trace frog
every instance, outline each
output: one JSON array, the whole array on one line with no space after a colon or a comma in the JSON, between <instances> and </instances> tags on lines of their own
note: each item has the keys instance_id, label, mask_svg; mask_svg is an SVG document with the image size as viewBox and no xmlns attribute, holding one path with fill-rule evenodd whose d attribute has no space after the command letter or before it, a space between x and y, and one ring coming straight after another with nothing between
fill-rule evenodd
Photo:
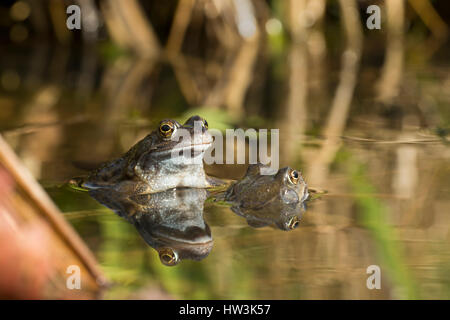
<instances>
[{"instance_id":1,"label":"frog","mask_svg":"<svg viewBox=\"0 0 450 320\"><path fill-rule=\"evenodd\" d=\"M279 169L276 173L269 175L262 175L262 168L269 168L265 164L258 163L249 165L246 173L243 178L232 184L224 193L220 198L231 204L231 210L235 213L245 218L250 226L257 228L271 225L285 231L293 230L298 227L305 208L305 201L309 198L308 187L300 172L290 167L286 167Z\"/></svg>"},{"instance_id":2,"label":"frog","mask_svg":"<svg viewBox=\"0 0 450 320\"><path fill-rule=\"evenodd\" d=\"M111 209L118 215L133 225L147 244L157 251L161 263L166 266L172 267L187 259L197 261L201 260L207 257L212 249L214 243L209 225L205 221L203 217L204 203L208 194L206 189L192 188L176 188L152 194L130 194L106 188L90 189L90 195L102 204Z\"/></svg>"},{"instance_id":3,"label":"frog","mask_svg":"<svg viewBox=\"0 0 450 320\"><path fill-rule=\"evenodd\" d=\"M89 173L87 177L73 179L71 183L87 190L107 187L122 192L141 194L146 193L154 193L178 187L206 188L222 184L220 180L206 175L203 164L203 159L205 152L213 144L213 139L208 130L208 122L200 116L196 115L191 117L183 124L171 119L162 120L156 129L135 144L123 155L102 165Z\"/></svg>"}]
</instances>

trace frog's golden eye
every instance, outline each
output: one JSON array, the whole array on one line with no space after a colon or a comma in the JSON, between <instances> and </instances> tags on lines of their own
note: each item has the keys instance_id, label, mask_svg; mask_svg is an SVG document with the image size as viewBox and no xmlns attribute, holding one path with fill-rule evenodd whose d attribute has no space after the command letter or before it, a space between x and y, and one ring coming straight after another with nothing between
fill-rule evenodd
<instances>
[{"instance_id":1,"label":"frog's golden eye","mask_svg":"<svg viewBox=\"0 0 450 320\"><path fill-rule=\"evenodd\" d=\"M168 138L171 137L175 130L175 128L174 124L170 121L165 121L161 123L159 127L159 132L164 138Z\"/></svg>"},{"instance_id":2,"label":"frog's golden eye","mask_svg":"<svg viewBox=\"0 0 450 320\"><path fill-rule=\"evenodd\" d=\"M205 123L203 123L205 128L208 129L208 123L205 119L204 122Z\"/></svg>"},{"instance_id":3,"label":"frog's golden eye","mask_svg":"<svg viewBox=\"0 0 450 320\"><path fill-rule=\"evenodd\" d=\"M162 263L167 266L173 266L177 264L178 262L178 256L176 252L169 248L165 248L159 251L159 256Z\"/></svg>"},{"instance_id":4,"label":"frog's golden eye","mask_svg":"<svg viewBox=\"0 0 450 320\"><path fill-rule=\"evenodd\" d=\"M292 230L298 227L299 225L300 219L296 216L293 217L289 220L288 225L287 224L289 230Z\"/></svg>"},{"instance_id":5,"label":"frog's golden eye","mask_svg":"<svg viewBox=\"0 0 450 320\"><path fill-rule=\"evenodd\" d=\"M288 177L289 177L290 182L296 185L296 183L297 185L300 177L300 173L299 175L298 171L294 170L290 170Z\"/></svg>"}]
</instances>

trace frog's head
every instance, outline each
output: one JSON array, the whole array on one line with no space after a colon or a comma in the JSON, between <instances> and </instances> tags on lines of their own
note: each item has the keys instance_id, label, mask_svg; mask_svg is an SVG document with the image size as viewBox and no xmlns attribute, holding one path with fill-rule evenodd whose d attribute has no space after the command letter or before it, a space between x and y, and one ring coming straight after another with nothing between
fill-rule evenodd
<instances>
[{"instance_id":1,"label":"frog's head","mask_svg":"<svg viewBox=\"0 0 450 320\"><path fill-rule=\"evenodd\" d=\"M182 157L188 158L190 157L194 158L199 156L202 158L204 153L211 145L213 141L212 137L208 131L208 125L207 121L199 116L192 116L182 125L175 120L169 119L162 120L159 124L157 129L150 134L147 138L149 144L146 149L146 154L150 155L154 158L165 160L163 159Z\"/></svg>"},{"instance_id":2,"label":"frog's head","mask_svg":"<svg viewBox=\"0 0 450 320\"><path fill-rule=\"evenodd\" d=\"M228 193L229 200L237 200L249 207L259 206L275 199L281 199L284 204L302 202L309 197L307 185L300 172L289 167L282 168L272 175L265 175L261 174L261 169L268 166L259 163L249 165L246 175L240 180L229 188Z\"/></svg>"},{"instance_id":3,"label":"frog's head","mask_svg":"<svg viewBox=\"0 0 450 320\"><path fill-rule=\"evenodd\" d=\"M250 165L245 176L226 191L225 199L232 203L231 210L246 219L250 226L255 227L261 227L271 225L283 230L293 230L298 226L302 215L305 209L304 202L308 197L308 188L300 172L294 169L287 167L280 169L273 175L262 175L260 169L265 165L260 164Z\"/></svg>"},{"instance_id":4,"label":"frog's head","mask_svg":"<svg viewBox=\"0 0 450 320\"><path fill-rule=\"evenodd\" d=\"M280 197L283 202L287 204L292 203L302 202L306 200L309 196L308 189L307 185L302 176L300 172L296 170L289 167L286 167L279 170L275 176L275 180L280 186Z\"/></svg>"},{"instance_id":5,"label":"frog's head","mask_svg":"<svg viewBox=\"0 0 450 320\"><path fill-rule=\"evenodd\" d=\"M160 122L157 129L151 133L132 148L126 155L127 163L127 177L137 177L146 182L151 190L165 190L179 186L197 187L201 188L209 186L203 166L203 158L206 150L212 145L213 139L208 130L208 123L202 118L198 116L193 116L182 125L177 121L168 119Z\"/></svg>"},{"instance_id":6,"label":"frog's head","mask_svg":"<svg viewBox=\"0 0 450 320\"><path fill-rule=\"evenodd\" d=\"M203 229L196 226L190 227L183 231L170 229L163 230L163 227L156 231L151 235L155 238L151 239L146 239L149 244L158 252L161 263L167 266L174 266L185 260L190 260L199 261L207 257L212 249L214 242L212 238L209 226L206 223Z\"/></svg>"}]
</instances>

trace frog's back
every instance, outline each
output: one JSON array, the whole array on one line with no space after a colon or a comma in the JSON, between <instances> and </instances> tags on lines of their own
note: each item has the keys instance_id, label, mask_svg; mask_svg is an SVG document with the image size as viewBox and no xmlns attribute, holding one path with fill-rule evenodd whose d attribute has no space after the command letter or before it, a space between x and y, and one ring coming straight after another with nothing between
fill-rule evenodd
<instances>
[{"instance_id":1,"label":"frog's back","mask_svg":"<svg viewBox=\"0 0 450 320\"><path fill-rule=\"evenodd\" d=\"M84 187L91 188L97 186L104 186L111 185L118 182L122 180L124 175L124 170L126 166L126 160L123 158L118 158L105 163L95 170L90 173L86 179L83 184Z\"/></svg>"}]
</instances>

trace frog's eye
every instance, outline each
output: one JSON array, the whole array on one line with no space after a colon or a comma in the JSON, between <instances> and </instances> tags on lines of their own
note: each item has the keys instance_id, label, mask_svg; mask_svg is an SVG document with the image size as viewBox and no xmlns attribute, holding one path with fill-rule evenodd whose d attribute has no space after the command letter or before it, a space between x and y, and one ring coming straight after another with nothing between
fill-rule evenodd
<instances>
[{"instance_id":1,"label":"frog's eye","mask_svg":"<svg viewBox=\"0 0 450 320\"><path fill-rule=\"evenodd\" d=\"M176 252L169 248L165 248L159 251L159 256L162 263L167 266L173 266L177 264L178 262L178 256Z\"/></svg>"},{"instance_id":2,"label":"frog's eye","mask_svg":"<svg viewBox=\"0 0 450 320\"><path fill-rule=\"evenodd\" d=\"M205 119L204 122L205 123L203 123L205 128L208 129L208 123Z\"/></svg>"},{"instance_id":3,"label":"frog's eye","mask_svg":"<svg viewBox=\"0 0 450 320\"><path fill-rule=\"evenodd\" d=\"M287 224L289 230L292 230L298 227L299 225L300 220L298 216L295 216L293 217L289 220L288 225Z\"/></svg>"},{"instance_id":4,"label":"frog's eye","mask_svg":"<svg viewBox=\"0 0 450 320\"><path fill-rule=\"evenodd\" d=\"M300 175L299 175L298 171L294 170L290 170L288 177L289 177L290 182L296 185L298 183Z\"/></svg>"},{"instance_id":5,"label":"frog's eye","mask_svg":"<svg viewBox=\"0 0 450 320\"><path fill-rule=\"evenodd\" d=\"M171 137L175 130L175 128L174 124L170 121L165 121L161 123L159 127L159 132L164 138L168 138Z\"/></svg>"}]
</instances>

